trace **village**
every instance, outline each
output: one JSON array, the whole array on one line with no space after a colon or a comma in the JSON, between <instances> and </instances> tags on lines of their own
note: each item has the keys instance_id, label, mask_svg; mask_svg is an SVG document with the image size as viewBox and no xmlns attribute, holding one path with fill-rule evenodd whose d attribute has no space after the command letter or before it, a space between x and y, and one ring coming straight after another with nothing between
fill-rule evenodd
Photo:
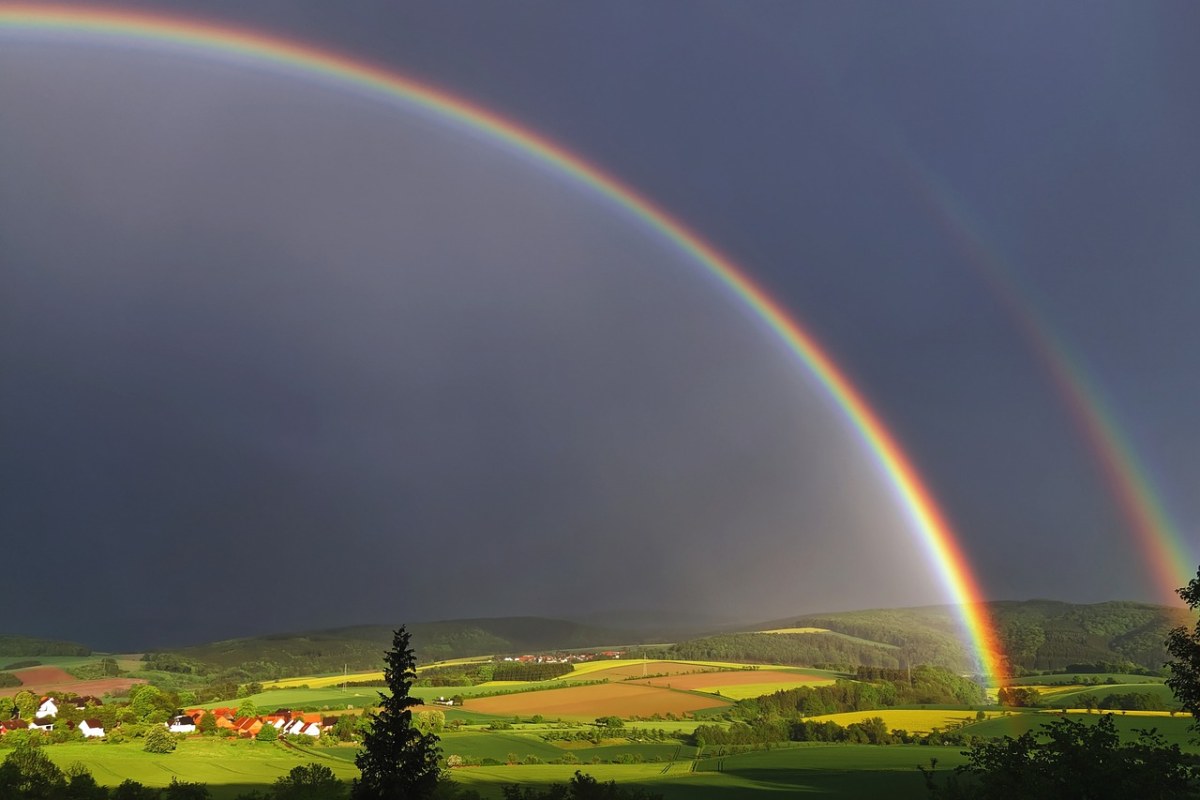
<instances>
[{"instance_id":1,"label":"village","mask_svg":"<svg viewBox=\"0 0 1200 800\"><path fill-rule=\"evenodd\" d=\"M192 734L210 732L218 735L257 739L265 728L271 728L271 739L283 736L303 736L315 739L332 732L340 717L281 708L264 715L239 714L239 709L220 707L211 710L196 708L184 710L180 709L164 721L157 723L173 734ZM9 718L0 722L0 737L18 731L39 732L50 734L56 731L78 732L84 739L98 739L106 737L106 724L99 712L106 707L101 699L91 696L64 696L42 696L31 720L21 718L19 706L13 705ZM120 723L109 722L107 727L120 727ZM113 719L115 715L107 712L106 717Z\"/></svg>"}]
</instances>

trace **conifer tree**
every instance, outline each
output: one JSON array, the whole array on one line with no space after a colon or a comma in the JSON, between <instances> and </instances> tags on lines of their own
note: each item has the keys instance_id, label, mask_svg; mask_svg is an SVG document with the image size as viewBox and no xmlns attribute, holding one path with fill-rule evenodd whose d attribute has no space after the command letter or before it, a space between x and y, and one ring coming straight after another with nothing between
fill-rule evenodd
<instances>
[{"instance_id":1,"label":"conifer tree","mask_svg":"<svg viewBox=\"0 0 1200 800\"><path fill-rule=\"evenodd\" d=\"M430 797L436 790L440 777L438 737L431 733L423 733L414 726L410 708L420 702L408 696L416 676L415 659L406 627L402 626L394 632L392 647L385 655L384 677L391 694L380 693L380 709L371 715L369 732L364 735L363 746L355 759L362 776L354 783L351 793L353 800L419 800Z\"/></svg>"}]
</instances>

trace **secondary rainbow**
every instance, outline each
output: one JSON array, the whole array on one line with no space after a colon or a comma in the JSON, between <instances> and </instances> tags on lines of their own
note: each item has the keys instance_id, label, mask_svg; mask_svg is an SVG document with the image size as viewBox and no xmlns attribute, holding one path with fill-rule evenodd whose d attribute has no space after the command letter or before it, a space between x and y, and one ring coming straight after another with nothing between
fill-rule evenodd
<instances>
[{"instance_id":1,"label":"secondary rainbow","mask_svg":"<svg viewBox=\"0 0 1200 800\"><path fill-rule=\"evenodd\" d=\"M1179 603L1175 589L1188 583L1195 574L1195 557L1153 486L1149 473L1127 436L1123 434L1101 392L1081 361L1058 335L1027 290L1023 291L1012 268L1007 264L998 247L991 244L965 204L944 181L924 167L910 152L905 160L915 186L939 222L962 249L968 261L999 302L1032 349L1070 413L1079 433L1092 451L1120 511L1146 559L1156 589L1164 603Z\"/></svg>"},{"instance_id":2,"label":"secondary rainbow","mask_svg":"<svg viewBox=\"0 0 1200 800\"><path fill-rule=\"evenodd\" d=\"M255 32L179 17L104 9L37 4L0 4L0 29L124 44L138 43L239 60L260 67L275 68L397 100L485 134L512 150L532 157L627 210L691 257L758 315L827 390L859 434L889 480L918 531L949 593L960 606L963 625L976 651L982 670L990 676L1004 675L1002 655L978 585L949 524L898 442L825 350L767 294L727 258L664 211L628 187L554 143L478 105L365 62L307 44L293 42Z\"/></svg>"}]
</instances>

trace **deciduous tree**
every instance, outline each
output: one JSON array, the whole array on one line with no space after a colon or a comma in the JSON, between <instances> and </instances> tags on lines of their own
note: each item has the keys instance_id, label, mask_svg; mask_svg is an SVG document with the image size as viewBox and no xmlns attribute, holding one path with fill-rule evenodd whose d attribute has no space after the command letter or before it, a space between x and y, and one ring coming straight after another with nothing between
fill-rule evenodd
<instances>
[{"instance_id":1,"label":"deciduous tree","mask_svg":"<svg viewBox=\"0 0 1200 800\"><path fill-rule=\"evenodd\" d=\"M1196 722L1194 727L1200 727L1200 620L1193 629L1181 626L1169 632L1165 647L1172 658L1167 664L1171 674L1166 681L1183 708L1191 714ZM1192 610L1200 609L1200 569L1187 586L1176 591Z\"/></svg>"}]
</instances>

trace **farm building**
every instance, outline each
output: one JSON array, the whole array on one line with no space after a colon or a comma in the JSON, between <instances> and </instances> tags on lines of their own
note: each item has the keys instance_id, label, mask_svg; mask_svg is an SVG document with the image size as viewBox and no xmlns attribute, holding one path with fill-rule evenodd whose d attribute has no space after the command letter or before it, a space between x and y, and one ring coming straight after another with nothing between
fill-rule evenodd
<instances>
[{"instance_id":1,"label":"farm building","mask_svg":"<svg viewBox=\"0 0 1200 800\"><path fill-rule=\"evenodd\" d=\"M87 738L96 738L103 737L105 733L102 722L97 719L88 719L81 721L78 725L78 730Z\"/></svg>"}]
</instances>

